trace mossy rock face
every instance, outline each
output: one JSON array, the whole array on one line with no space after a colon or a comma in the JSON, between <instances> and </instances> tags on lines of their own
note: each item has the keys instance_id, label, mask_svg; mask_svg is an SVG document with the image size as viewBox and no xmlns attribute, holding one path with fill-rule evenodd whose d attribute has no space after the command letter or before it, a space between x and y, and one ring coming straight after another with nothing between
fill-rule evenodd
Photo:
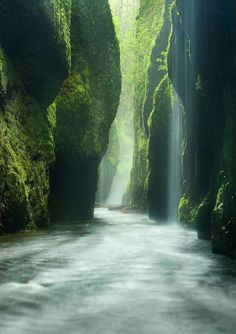
<instances>
[{"instance_id":1,"label":"mossy rock face","mask_svg":"<svg viewBox=\"0 0 236 334\"><path fill-rule=\"evenodd\" d=\"M211 236L211 231L209 223L211 220L212 209L210 201L207 195L201 202L195 203L189 198L184 194L180 200L178 210L178 218L180 223L186 227L198 230L198 234L199 238L209 240Z\"/></svg>"},{"instance_id":2,"label":"mossy rock face","mask_svg":"<svg viewBox=\"0 0 236 334\"><path fill-rule=\"evenodd\" d=\"M195 207L193 207L193 206L189 198L188 198L184 195L181 199L179 203L178 214L179 221L186 226L189 226L196 227L196 217L197 211Z\"/></svg>"},{"instance_id":3,"label":"mossy rock face","mask_svg":"<svg viewBox=\"0 0 236 334\"><path fill-rule=\"evenodd\" d=\"M200 238L212 240L214 251L235 257L235 218L236 170L235 156L236 132L235 45L235 16L236 4L232 0L227 3L220 1L193 1L177 0L163 3L168 6L168 15L157 18L160 24L151 56L145 82L146 86L143 91L143 82L137 86L136 115L135 114L136 142L133 175L132 187L139 194L146 184L151 217L155 216L166 211L167 168L169 163L167 158L168 116L168 102L170 94L165 87L163 77L168 73L169 80L181 101L183 108L183 119L184 135L182 143L183 190L184 194L179 204L179 219L181 223L196 228ZM140 14L138 18L138 38L141 33L145 34L143 19L153 7L152 0L141 3ZM145 160L146 147L148 147L148 165ZM144 182L145 174L148 175L149 182ZM154 32L149 26L149 32ZM141 185L138 191L138 181ZM149 143L146 142L149 134Z\"/></svg>"},{"instance_id":4,"label":"mossy rock face","mask_svg":"<svg viewBox=\"0 0 236 334\"><path fill-rule=\"evenodd\" d=\"M155 99L155 90L166 73L166 71L159 70L158 58L162 58L161 62L166 57L161 53L166 51L166 45L168 42L168 36L166 41L162 38L165 33L166 24L164 11L166 0L146 0L140 2L139 14L137 18L137 32L136 37L137 51L136 62L135 85L135 100L134 123L134 154L132 171L131 174L130 187L131 204L135 207L146 211L148 206L147 199L147 191L148 187L147 183L148 167L148 161L147 157L148 147L148 131L147 121L152 111L153 102Z\"/></svg>"},{"instance_id":5,"label":"mossy rock face","mask_svg":"<svg viewBox=\"0 0 236 334\"><path fill-rule=\"evenodd\" d=\"M172 110L172 87L168 76L166 76L161 82L157 89L155 99L154 108L149 120L150 133L148 155L149 167L148 190L148 197L149 213L150 217L162 220L167 220L168 216L168 184L169 146L170 117Z\"/></svg>"},{"instance_id":6,"label":"mossy rock face","mask_svg":"<svg viewBox=\"0 0 236 334\"><path fill-rule=\"evenodd\" d=\"M0 0L0 176L0 233L31 229L48 225L49 221L48 203L49 191L51 195L50 202L63 209L63 202L69 209L68 218L81 216L86 217L92 216L97 178L97 167L107 145L109 128L115 116L120 94L120 82L119 49L115 34L108 2L86 1L56 0L21 0ZM49 169L56 156L56 161L50 171L52 179L49 184ZM57 215L61 218L66 210Z\"/></svg>"},{"instance_id":7,"label":"mossy rock face","mask_svg":"<svg viewBox=\"0 0 236 334\"><path fill-rule=\"evenodd\" d=\"M193 216L200 238L212 239L213 251L235 257L235 195L236 189L235 174L235 161L234 157L236 139L235 130L236 111L235 84L235 13L236 5L232 0L227 3L220 1L189 1L187 5L184 0L176 0L177 16L172 28L179 40L186 41L182 48L179 66L181 67L186 56L189 55L184 67L188 74L187 86L184 83L184 70L177 81L173 81L173 68L169 68L169 74L182 101L185 109L184 120L185 133L183 155L183 180L185 196L188 201L182 200L179 210L180 218L191 225ZM190 20L190 13L194 14Z\"/></svg>"},{"instance_id":8,"label":"mossy rock face","mask_svg":"<svg viewBox=\"0 0 236 334\"><path fill-rule=\"evenodd\" d=\"M71 0L24 0L20 1L16 0L0 0L0 38L2 46L11 60L18 75L29 93L37 98L43 107L48 106L52 101L52 96L56 96L60 88L61 82L68 74L70 63L70 22Z\"/></svg>"},{"instance_id":9,"label":"mossy rock face","mask_svg":"<svg viewBox=\"0 0 236 334\"><path fill-rule=\"evenodd\" d=\"M56 102L57 125L55 131L56 153L56 160L51 169L51 192L50 201L51 213L54 220L76 219L92 217L98 178L98 169L101 159L107 148L110 127L115 117L118 106L121 87L121 76L120 71L119 48L114 29L109 5L107 1L90 1L80 0L72 1L71 24L71 44L72 48L71 67L71 74L65 81ZM57 209L60 202L60 210Z\"/></svg>"},{"instance_id":10,"label":"mossy rock face","mask_svg":"<svg viewBox=\"0 0 236 334\"><path fill-rule=\"evenodd\" d=\"M0 147L0 232L14 232L48 225L49 220L48 207L49 181L49 166L54 159L54 141L52 132L54 113L52 106L47 110L57 94L63 81L68 75L70 68L70 1L51 0L45 1L24 0L20 1L12 0L0 0L0 7Z\"/></svg>"},{"instance_id":11,"label":"mossy rock face","mask_svg":"<svg viewBox=\"0 0 236 334\"><path fill-rule=\"evenodd\" d=\"M37 99L27 93L23 84L16 74L12 63L1 48L1 60L0 71L1 85L0 130L0 182L1 186L0 191L0 220L2 232L14 232L18 230L31 229L37 226L44 226L48 224L48 208L47 203L49 188L48 167L54 158L54 144L52 136L52 126L49 121L47 110L42 110L38 104Z\"/></svg>"},{"instance_id":12,"label":"mossy rock face","mask_svg":"<svg viewBox=\"0 0 236 334\"><path fill-rule=\"evenodd\" d=\"M49 180L49 165L54 159L54 142L52 134L52 126L51 121L53 112L51 108L47 112L47 108L52 102L69 70L68 56L70 51L66 41L66 34L62 33L65 25L58 22L58 2L30 1L13 1L0 1L0 40L1 44L0 55L0 181L1 185L0 194L0 218L1 232L12 232L35 228L41 226L47 226L49 221L48 208Z\"/></svg>"},{"instance_id":13,"label":"mossy rock face","mask_svg":"<svg viewBox=\"0 0 236 334\"><path fill-rule=\"evenodd\" d=\"M213 212L213 220L212 226L213 230L212 233L212 237L213 251L222 254L226 254L232 257L236 258L236 217L236 203L235 192L230 183L225 180L220 187L218 192L217 197L215 208Z\"/></svg>"}]
</instances>

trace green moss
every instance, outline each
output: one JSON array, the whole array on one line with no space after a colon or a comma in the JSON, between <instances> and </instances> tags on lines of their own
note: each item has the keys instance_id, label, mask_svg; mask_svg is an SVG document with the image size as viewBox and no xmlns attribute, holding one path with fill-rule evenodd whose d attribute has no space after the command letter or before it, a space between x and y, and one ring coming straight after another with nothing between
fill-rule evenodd
<instances>
[{"instance_id":1,"label":"green moss","mask_svg":"<svg viewBox=\"0 0 236 334\"><path fill-rule=\"evenodd\" d=\"M196 209L193 208L190 200L184 195L181 199L179 203L178 216L180 222L187 225L188 224L195 225L196 223Z\"/></svg>"},{"instance_id":2,"label":"green moss","mask_svg":"<svg viewBox=\"0 0 236 334\"><path fill-rule=\"evenodd\" d=\"M156 1L150 0L141 1L139 15L137 19L137 37L136 44L137 52L136 56L135 99L134 129L135 135L134 160L131 181L131 185L132 201L135 206L141 208L147 208L147 184L147 174L149 174L148 167L147 153L148 149L148 133L149 131L147 122L153 109L156 100L155 98L157 88L167 72L167 60L168 38L170 27L169 13L168 4L170 3L163 0Z\"/></svg>"},{"instance_id":3,"label":"green moss","mask_svg":"<svg viewBox=\"0 0 236 334\"><path fill-rule=\"evenodd\" d=\"M107 1L100 2L94 1L93 5L85 1L64 0L12 1L2 0L1 5L0 40L1 44L0 53L0 232L14 232L48 225L49 220L48 207L49 190L54 195L53 181L58 180L59 188L65 179L65 188L69 190L69 197L62 192L71 202L60 202L55 195L56 207L64 204L72 207L77 214L81 208L87 217L92 215L93 199L96 188L97 167L108 142L108 131L116 113L120 91L119 49L115 34L110 11ZM51 170L53 176L49 182L49 168L56 157L57 161Z\"/></svg>"},{"instance_id":4,"label":"green moss","mask_svg":"<svg viewBox=\"0 0 236 334\"><path fill-rule=\"evenodd\" d=\"M209 228L209 223L212 218L212 208L210 199L208 195L198 202L195 202L184 194L181 199L179 203L178 214L178 218L180 223L187 227L196 228L198 231L198 235L200 238L209 240L212 232Z\"/></svg>"},{"instance_id":5,"label":"green moss","mask_svg":"<svg viewBox=\"0 0 236 334\"><path fill-rule=\"evenodd\" d=\"M6 94L7 84L6 67L4 54L2 49L0 49L0 98L4 98L2 97Z\"/></svg>"},{"instance_id":6,"label":"green moss","mask_svg":"<svg viewBox=\"0 0 236 334\"><path fill-rule=\"evenodd\" d=\"M90 3L84 0L73 1L71 15L71 72L69 76L64 82L59 95L56 99L56 126L55 130L56 156L56 161L51 170L51 182L52 188L50 201L52 214L54 219L74 219L92 217L93 209L97 184L97 170L101 159L107 148L109 131L117 110L121 87L121 81L118 43L116 37L109 6L107 1L100 2L94 1ZM59 202L61 210L57 210Z\"/></svg>"},{"instance_id":7,"label":"green moss","mask_svg":"<svg viewBox=\"0 0 236 334\"><path fill-rule=\"evenodd\" d=\"M207 219L209 219L208 215L209 207L209 201L207 197L200 201L200 204L196 204L194 205L192 201L185 195L183 195L179 203L178 214L179 221L186 226L189 226L196 227Z\"/></svg>"},{"instance_id":8,"label":"green moss","mask_svg":"<svg viewBox=\"0 0 236 334\"><path fill-rule=\"evenodd\" d=\"M62 80L64 80L68 74L70 66L71 51L70 38L70 23L71 1L67 0L52 0L24 1L21 3L16 0L9 1L3 0L1 3L1 13L3 13L0 24L0 38L2 47L14 64L15 71L29 93L37 98L43 108L46 108L53 100L58 93Z\"/></svg>"},{"instance_id":9,"label":"green moss","mask_svg":"<svg viewBox=\"0 0 236 334\"><path fill-rule=\"evenodd\" d=\"M23 2L20 7L17 1L1 1L2 19L0 23L1 28L0 37L1 44L0 55L0 185L0 210L1 232L14 232L20 230L32 229L42 226L47 226L49 221L48 208L49 180L49 166L55 158L55 145L52 131L56 124L55 113L55 104L48 107L52 102L62 82L69 70L70 46L69 40L70 36L70 1L50 0L52 1ZM10 15L13 11L17 15Z\"/></svg>"},{"instance_id":10,"label":"green moss","mask_svg":"<svg viewBox=\"0 0 236 334\"><path fill-rule=\"evenodd\" d=\"M226 120L226 122L224 132L224 138L223 151L224 157L226 161L227 166L227 170L231 181L235 188L236 188L236 166L235 162L236 142L236 122L234 118L230 115L227 115Z\"/></svg>"},{"instance_id":11,"label":"green moss","mask_svg":"<svg viewBox=\"0 0 236 334\"><path fill-rule=\"evenodd\" d=\"M149 213L151 217L165 220L167 219L168 203L168 166L169 162L167 153L169 149L169 134L170 118L172 110L172 86L167 74L162 80L156 90L152 113L151 114L148 121L150 136L149 134L148 153L148 167L149 173L148 190L148 195Z\"/></svg>"},{"instance_id":12,"label":"green moss","mask_svg":"<svg viewBox=\"0 0 236 334\"><path fill-rule=\"evenodd\" d=\"M50 143L50 137L51 129L50 125L42 115L41 111L35 101L20 92L15 91L13 98L6 103L3 112L0 116L0 140L1 144L0 149L1 191L0 197L1 207L0 214L2 222L3 230L7 232L13 232L20 229L31 229L48 223L47 202L49 188L47 168L54 156L53 151L53 147Z\"/></svg>"},{"instance_id":13,"label":"green moss","mask_svg":"<svg viewBox=\"0 0 236 334\"><path fill-rule=\"evenodd\" d=\"M218 190L215 207L213 212L212 233L212 240L213 248L214 252L222 254L226 254L233 257L236 257L236 254L234 244L234 233L236 226L235 198L234 193L234 189L225 176L224 179Z\"/></svg>"}]
</instances>

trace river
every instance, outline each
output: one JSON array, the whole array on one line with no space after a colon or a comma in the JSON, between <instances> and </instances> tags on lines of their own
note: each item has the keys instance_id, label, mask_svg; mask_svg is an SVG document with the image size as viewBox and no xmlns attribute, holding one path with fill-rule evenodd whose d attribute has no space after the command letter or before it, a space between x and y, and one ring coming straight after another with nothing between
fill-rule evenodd
<instances>
[{"instance_id":1,"label":"river","mask_svg":"<svg viewBox=\"0 0 236 334\"><path fill-rule=\"evenodd\" d=\"M34 233L0 237L0 334L7 334L96 334L196 334L236 333L236 263L222 256L212 254L208 242L198 240L195 232L182 229L176 225L160 225L149 220L142 214L125 214L118 212L110 212L104 209L97 209L95 220L81 223L58 223L49 230Z\"/></svg>"}]
</instances>

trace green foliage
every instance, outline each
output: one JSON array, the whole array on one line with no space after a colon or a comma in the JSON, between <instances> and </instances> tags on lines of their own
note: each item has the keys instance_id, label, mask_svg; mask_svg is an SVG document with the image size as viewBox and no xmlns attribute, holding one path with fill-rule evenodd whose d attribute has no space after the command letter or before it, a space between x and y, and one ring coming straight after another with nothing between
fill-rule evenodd
<instances>
[{"instance_id":1,"label":"green foliage","mask_svg":"<svg viewBox=\"0 0 236 334\"><path fill-rule=\"evenodd\" d=\"M227 170L231 181L235 188L236 188L236 166L235 162L236 142L236 122L234 118L230 115L228 115L226 119L226 121L224 133L224 142L223 151L224 157L226 161L227 166Z\"/></svg>"}]
</instances>

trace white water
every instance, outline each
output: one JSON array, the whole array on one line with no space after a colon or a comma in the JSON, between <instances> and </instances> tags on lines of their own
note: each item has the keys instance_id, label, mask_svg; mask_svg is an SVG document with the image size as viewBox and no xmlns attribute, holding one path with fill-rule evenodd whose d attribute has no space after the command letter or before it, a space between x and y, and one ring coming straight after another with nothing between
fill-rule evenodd
<instances>
[{"instance_id":1,"label":"white water","mask_svg":"<svg viewBox=\"0 0 236 334\"><path fill-rule=\"evenodd\" d=\"M49 231L26 235L0 237L0 333L6 334L160 334L234 334L236 326L236 263L223 257L212 254L208 242L198 240L195 232L184 230L177 226L159 225L138 214L125 214L98 209L95 220L79 223L69 223L57 224Z\"/></svg>"},{"instance_id":2,"label":"white water","mask_svg":"<svg viewBox=\"0 0 236 334\"><path fill-rule=\"evenodd\" d=\"M169 143L169 182L168 197L169 195L168 202L168 213L169 215L168 220L171 222L178 222L178 204L181 197L182 192L181 181L181 153L182 131L182 108L181 101L177 94L173 88L173 104L172 108L170 128Z\"/></svg>"},{"instance_id":3,"label":"white water","mask_svg":"<svg viewBox=\"0 0 236 334\"><path fill-rule=\"evenodd\" d=\"M183 123L183 116L184 112L181 100L174 88L173 89L173 101L171 117L169 141L169 181L168 192L169 196L168 203L169 222L178 222L178 209L179 201L183 193L183 189L181 152L184 132L191 132L194 109L194 97L196 93L195 80L195 46L194 42L196 19L196 11L197 1L193 0L188 0L185 5L185 24L187 24L191 34L191 44L189 38L186 34L184 44L184 51L181 40L178 39L178 23L174 21L176 31L175 38L175 42L173 46L173 57L172 61L173 71L173 86L178 87L183 86L182 97L186 110L185 118L189 118L185 125L188 124L188 129L184 128ZM180 78L184 72L183 82L179 82ZM188 66L190 62L192 66ZM179 19L177 16L177 22Z\"/></svg>"}]
</instances>

